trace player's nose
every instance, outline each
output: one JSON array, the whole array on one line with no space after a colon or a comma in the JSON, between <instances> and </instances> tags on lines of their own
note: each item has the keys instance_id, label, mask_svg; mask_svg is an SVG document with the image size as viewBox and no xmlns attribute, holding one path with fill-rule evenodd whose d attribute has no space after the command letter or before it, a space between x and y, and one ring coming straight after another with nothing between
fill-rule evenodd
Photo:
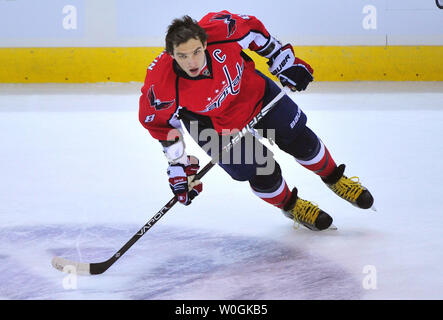
<instances>
[{"instance_id":1,"label":"player's nose","mask_svg":"<svg viewBox=\"0 0 443 320\"><path fill-rule=\"evenodd\" d=\"M189 63L190 66L194 68L199 66L198 65L199 62L197 57L191 57Z\"/></svg>"}]
</instances>

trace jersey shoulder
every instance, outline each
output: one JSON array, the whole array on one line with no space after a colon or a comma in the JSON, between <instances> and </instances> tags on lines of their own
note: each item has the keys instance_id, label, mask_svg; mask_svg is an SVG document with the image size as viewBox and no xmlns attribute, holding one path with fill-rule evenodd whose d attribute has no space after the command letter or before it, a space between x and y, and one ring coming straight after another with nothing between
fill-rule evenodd
<instances>
[{"instance_id":1,"label":"jersey shoulder","mask_svg":"<svg viewBox=\"0 0 443 320\"><path fill-rule=\"evenodd\" d=\"M225 10L218 12L211 12L206 15L199 21L199 25L206 30L208 37L208 43L221 42L238 41L248 35L251 30L258 28L267 33L260 21L253 16L240 14L235 14Z\"/></svg>"},{"instance_id":2,"label":"jersey shoulder","mask_svg":"<svg viewBox=\"0 0 443 320\"><path fill-rule=\"evenodd\" d=\"M149 130L153 137L159 139L164 139L171 126L169 122L177 107L175 85L170 85L175 83L176 77L172 67L172 59L167 53L163 52L148 66L145 81L141 91L141 95L139 101L139 120L144 127Z\"/></svg>"},{"instance_id":3,"label":"jersey shoulder","mask_svg":"<svg viewBox=\"0 0 443 320\"><path fill-rule=\"evenodd\" d=\"M173 60L171 56L164 51L159 54L151 63L147 68L145 83L146 81L155 82L159 82L166 75L173 74Z\"/></svg>"},{"instance_id":4,"label":"jersey shoulder","mask_svg":"<svg viewBox=\"0 0 443 320\"><path fill-rule=\"evenodd\" d=\"M142 90L142 93L148 98L147 101L154 109L158 111L166 109L165 105L169 106L169 101L165 100L172 100L175 96L175 88L174 84L177 77L173 69L173 60L171 56L164 51L155 59L154 59L147 69L146 76Z\"/></svg>"}]
</instances>

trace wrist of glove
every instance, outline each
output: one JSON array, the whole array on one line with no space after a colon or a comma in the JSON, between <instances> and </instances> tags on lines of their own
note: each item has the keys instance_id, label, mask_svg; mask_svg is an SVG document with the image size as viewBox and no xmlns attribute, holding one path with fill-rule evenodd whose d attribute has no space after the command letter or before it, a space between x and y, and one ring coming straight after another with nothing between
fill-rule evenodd
<instances>
[{"instance_id":1,"label":"wrist of glove","mask_svg":"<svg viewBox=\"0 0 443 320\"><path fill-rule=\"evenodd\" d=\"M305 90L308 85L313 79L313 69L309 64L299 58L295 57L293 48L290 44L286 44L269 59L268 63L271 74L277 76L283 86L288 86L293 91L300 91Z\"/></svg>"},{"instance_id":2,"label":"wrist of glove","mask_svg":"<svg viewBox=\"0 0 443 320\"><path fill-rule=\"evenodd\" d=\"M202 191L202 183L194 178L200 168L199 161L196 157L192 156L188 156L188 164L177 163L175 164L170 164L167 171L169 177L169 181L170 187L179 202L185 205L189 205L195 197L199 195Z\"/></svg>"}]
</instances>

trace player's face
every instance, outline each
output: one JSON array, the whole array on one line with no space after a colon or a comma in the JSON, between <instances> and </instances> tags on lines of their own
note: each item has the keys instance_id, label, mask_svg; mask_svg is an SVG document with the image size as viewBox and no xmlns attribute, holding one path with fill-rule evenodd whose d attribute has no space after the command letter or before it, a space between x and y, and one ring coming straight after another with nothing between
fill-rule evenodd
<instances>
[{"instance_id":1,"label":"player's face","mask_svg":"<svg viewBox=\"0 0 443 320\"><path fill-rule=\"evenodd\" d=\"M206 43L204 44L198 39L191 39L186 42L174 47L173 57L181 68L191 77L197 77L200 73L205 64L205 55Z\"/></svg>"}]
</instances>

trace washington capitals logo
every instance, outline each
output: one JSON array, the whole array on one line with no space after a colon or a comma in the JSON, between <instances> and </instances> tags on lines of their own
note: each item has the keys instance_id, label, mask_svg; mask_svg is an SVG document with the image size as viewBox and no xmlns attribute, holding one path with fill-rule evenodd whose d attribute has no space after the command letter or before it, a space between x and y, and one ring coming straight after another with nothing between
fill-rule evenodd
<instances>
[{"instance_id":1,"label":"washington capitals logo","mask_svg":"<svg viewBox=\"0 0 443 320\"><path fill-rule=\"evenodd\" d=\"M171 101L165 101L163 102L156 98L153 87L155 86L153 84L149 89L147 95L150 105L156 109L156 110L160 110L167 109L173 105L175 101L175 99Z\"/></svg>"},{"instance_id":2,"label":"washington capitals logo","mask_svg":"<svg viewBox=\"0 0 443 320\"><path fill-rule=\"evenodd\" d=\"M220 13L216 13L211 19L211 21L216 20L223 20L226 25L228 30L227 37L228 38L232 36L236 30L236 20L232 18L232 15L228 14Z\"/></svg>"}]
</instances>

